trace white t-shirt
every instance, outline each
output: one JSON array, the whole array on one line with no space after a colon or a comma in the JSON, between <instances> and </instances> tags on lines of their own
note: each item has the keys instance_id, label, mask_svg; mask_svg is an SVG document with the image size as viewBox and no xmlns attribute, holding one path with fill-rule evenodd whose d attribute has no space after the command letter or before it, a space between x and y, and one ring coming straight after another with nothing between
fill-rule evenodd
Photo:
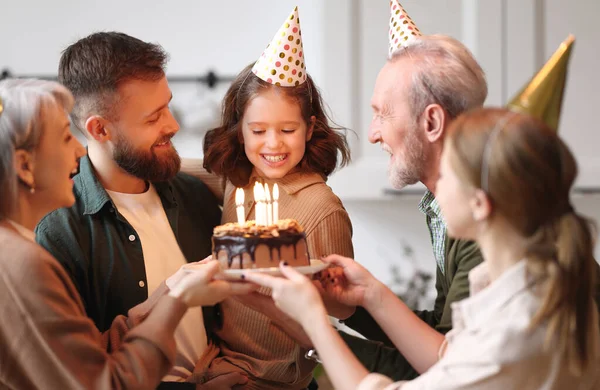
<instances>
[{"instance_id":1,"label":"white t-shirt","mask_svg":"<svg viewBox=\"0 0 600 390\"><path fill-rule=\"evenodd\" d=\"M111 191L107 191L118 210L136 231L141 242L144 260L147 281L148 293L152 294L162 282L172 275L183 265L187 262L178 244L159 197L154 187L150 185L147 192L140 194L128 194ZM185 314L175 332L175 338L177 346L177 356L173 369L162 381L184 381L192 375L195 365L207 347L207 339L201 307L189 309Z\"/></svg>"}]
</instances>

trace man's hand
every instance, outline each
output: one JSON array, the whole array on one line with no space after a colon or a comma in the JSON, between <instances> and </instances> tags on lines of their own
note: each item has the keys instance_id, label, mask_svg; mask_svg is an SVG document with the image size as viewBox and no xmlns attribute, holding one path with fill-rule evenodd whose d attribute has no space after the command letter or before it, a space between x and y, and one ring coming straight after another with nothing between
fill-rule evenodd
<instances>
[{"instance_id":1,"label":"man's hand","mask_svg":"<svg viewBox=\"0 0 600 390\"><path fill-rule=\"evenodd\" d=\"M365 306L365 304L379 294L379 281L373 277L371 273L354 260L337 255L331 255L323 259L325 262L342 269L342 275L337 276L332 280L326 283L321 283L321 294L329 300L348 306Z\"/></svg>"},{"instance_id":2,"label":"man's hand","mask_svg":"<svg viewBox=\"0 0 600 390\"><path fill-rule=\"evenodd\" d=\"M338 301L332 296L326 293L327 289L330 289L332 285L343 284L345 280L344 272L343 268L336 266L331 266L313 275L313 282L320 292L326 309L329 315L342 320L346 319L352 315L356 311L356 306L351 305L347 305Z\"/></svg>"}]
</instances>

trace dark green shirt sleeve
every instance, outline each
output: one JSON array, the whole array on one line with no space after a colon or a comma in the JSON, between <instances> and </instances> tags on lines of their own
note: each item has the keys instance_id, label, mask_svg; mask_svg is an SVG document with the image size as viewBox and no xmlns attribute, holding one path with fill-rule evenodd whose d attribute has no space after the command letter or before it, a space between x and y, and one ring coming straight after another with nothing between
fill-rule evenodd
<instances>
[{"instance_id":1,"label":"dark green shirt sleeve","mask_svg":"<svg viewBox=\"0 0 600 390\"><path fill-rule=\"evenodd\" d=\"M389 377L395 381L406 380L410 380L416 378L419 374L396 348L387 346L380 342L364 339L350 335L344 332L339 332L342 338L364 366L369 372L378 373Z\"/></svg>"},{"instance_id":2,"label":"dark green shirt sleeve","mask_svg":"<svg viewBox=\"0 0 600 390\"><path fill-rule=\"evenodd\" d=\"M448 287L448 291L444 300L443 304L443 309L440 314L439 322L435 325L435 329L443 335L452 329L452 310L451 305L455 302L461 301L469 296L469 284L468 275L471 270L483 261L481 253L475 241L454 240L449 240L450 248L447 255L450 261L448 261L449 269L447 270L446 279ZM436 310L438 305L442 305L442 302L436 301Z\"/></svg>"},{"instance_id":3,"label":"dark green shirt sleeve","mask_svg":"<svg viewBox=\"0 0 600 390\"><path fill-rule=\"evenodd\" d=\"M81 264L78 263L85 259L81 246L82 238L77 236L79 229L73 226L66 210L57 210L44 217L36 227L35 231L36 237L36 241L54 257L63 267L69 275L72 281L81 295L85 296L86 292L80 282L83 277Z\"/></svg>"},{"instance_id":4,"label":"dark green shirt sleeve","mask_svg":"<svg viewBox=\"0 0 600 390\"><path fill-rule=\"evenodd\" d=\"M441 320L445 308L445 304L447 300L447 290L444 285L444 275L442 274L440 269L436 265L436 282L435 286L437 295L435 301L433 310L415 310L414 312L420 319L426 323L431 327L436 329Z\"/></svg>"}]
</instances>

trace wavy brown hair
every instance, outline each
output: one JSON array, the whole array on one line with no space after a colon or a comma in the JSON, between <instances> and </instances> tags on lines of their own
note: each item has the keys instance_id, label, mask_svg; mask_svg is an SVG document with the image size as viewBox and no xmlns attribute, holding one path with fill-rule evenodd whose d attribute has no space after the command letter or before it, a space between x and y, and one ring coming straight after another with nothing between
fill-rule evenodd
<instances>
[{"instance_id":1,"label":"wavy brown hair","mask_svg":"<svg viewBox=\"0 0 600 390\"><path fill-rule=\"evenodd\" d=\"M312 137L306 144L306 151L299 165L301 171L321 173L326 179L338 166L338 159L341 158L340 167L350 162L350 152L343 129L333 126L325 111L321 96L311 77L307 75L306 82L293 87L282 87L273 85L262 80L252 73L252 64L246 67L235 79L227 92L223 101L220 126L208 131L204 140L204 168L208 171L230 180L235 186L245 186L249 181L253 166L247 157L241 142L242 119L247 106L251 100L259 94L272 88L276 88L288 98L298 103L301 109L301 114L306 124L310 125L311 115L316 117Z\"/></svg>"},{"instance_id":2,"label":"wavy brown hair","mask_svg":"<svg viewBox=\"0 0 600 390\"><path fill-rule=\"evenodd\" d=\"M477 188L482 188L482 170L484 153L487 157L487 193L493 205L493 213L501 215L529 241L526 251L528 274L540 281L535 288L543 303L531 322L530 329L541 324L547 325L546 348L550 345L563 356L573 373L579 374L590 365L598 364L599 348L599 331L597 307L595 302L597 267L593 254L595 227L591 221L577 213L571 206L569 194L578 172L576 161L568 148L556 133L544 124L531 116L511 112L504 109L479 109L460 116L449 128L448 143L451 165L461 179ZM489 136L498 123L502 124L492 140Z\"/></svg>"}]
</instances>

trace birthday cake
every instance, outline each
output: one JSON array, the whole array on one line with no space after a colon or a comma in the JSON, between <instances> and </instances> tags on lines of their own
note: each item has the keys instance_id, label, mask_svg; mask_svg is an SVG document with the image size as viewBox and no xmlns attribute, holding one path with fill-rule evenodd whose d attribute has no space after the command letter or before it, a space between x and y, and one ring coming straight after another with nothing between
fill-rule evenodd
<instances>
[{"instance_id":1,"label":"birthday cake","mask_svg":"<svg viewBox=\"0 0 600 390\"><path fill-rule=\"evenodd\" d=\"M286 261L289 266L306 266L310 263L304 230L296 220L290 219L283 219L268 225L259 225L254 221L249 221L242 223L229 223L215 227L212 239L212 246L213 258L219 261L223 269L241 269L278 267L281 261Z\"/></svg>"}]
</instances>

